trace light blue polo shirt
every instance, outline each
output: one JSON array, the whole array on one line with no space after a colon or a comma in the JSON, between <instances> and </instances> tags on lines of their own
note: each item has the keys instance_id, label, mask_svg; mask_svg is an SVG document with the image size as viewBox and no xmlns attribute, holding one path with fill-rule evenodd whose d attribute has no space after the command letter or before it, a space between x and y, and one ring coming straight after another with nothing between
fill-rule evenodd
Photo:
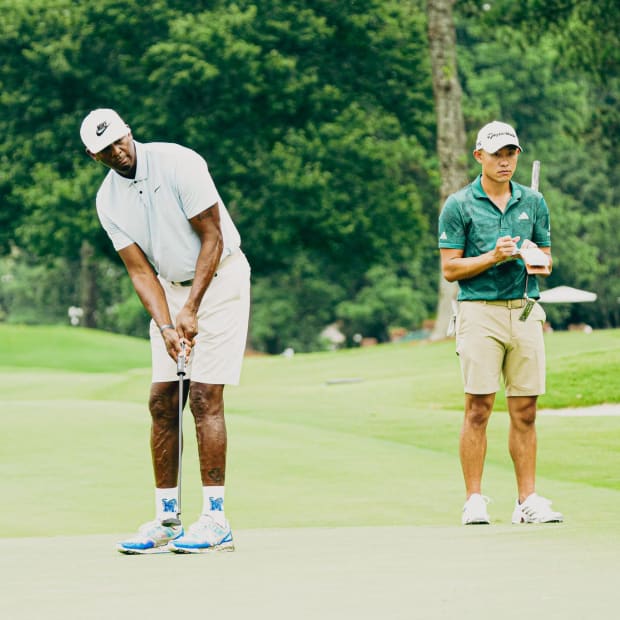
<instances>
[{"instance_id":1,"label":"light blue polo shirt","mask_svg":"<svg viewBox=\"0 0 620 620\"><path fill-rule=\"evenodd\" d=\"M142 249L158 274L168 281L183 281L192 279L201 245L200 240L188 220L217 203L219 207L221 229L224 247L222 259L240 248L240 236L211 178L206 161L195 151L174 143L139 143L134 141L137 159L136 178L128 179L110 169L97 194L96 202L98 217L117 251L135 243Z\"/></svg>"},{"instance_id":2,"label":"light blue polo shirt","mask_svg":"<svg viewBox=\"0 0 620 620\"><path fill-rule=\"evenodd\" d=\"M494 249L498 238L507 235L520 237L519 247L527 238L541 247L550 247L551 242L549 210L541 193L511 181L511 197L504 213L491 201L482 188L480 175L471 184L448 197L439 216L439 248L462 249L465 257L478 256ZM518 259L497 264L473 278L459 281L459 300L500 300L521 298L525 295L526 275L525 265L522 260ZM540 294L536 277L530 276L527 280L529 297L537 299Z\"/></svg>"}]
</instances>

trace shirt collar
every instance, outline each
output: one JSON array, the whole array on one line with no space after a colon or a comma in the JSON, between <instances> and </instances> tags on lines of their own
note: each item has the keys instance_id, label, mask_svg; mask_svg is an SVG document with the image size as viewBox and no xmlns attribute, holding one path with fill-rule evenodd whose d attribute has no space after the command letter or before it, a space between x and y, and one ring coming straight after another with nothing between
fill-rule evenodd
<instances>
[{"instance_id":1,"label":"shirt collar","mask_svg":"<svg viewBox=\"0 0 620 620\"><path fill-rule=\"evenodd\" d=\"M134 141L136 152L137 165L136 170L136 174L134 180L137 181L145 180L148 176L148 164L146 155L146 151L144 147L141 143Z\"/></svg>"},{"instance_id":2,"label":"shirt collar","mask_svg":"<svg viewBox=\"0 0 620 620\"><path fill-rule=\"evenodd\" d=\"M489 199L482 186L481 181L481 174L473 181L472 186L474 197L489 200ZM511 198L509 202L509 205L521 199L522 192L518 185L510 181L511 193Z\"/></svg>"}]
</instances>

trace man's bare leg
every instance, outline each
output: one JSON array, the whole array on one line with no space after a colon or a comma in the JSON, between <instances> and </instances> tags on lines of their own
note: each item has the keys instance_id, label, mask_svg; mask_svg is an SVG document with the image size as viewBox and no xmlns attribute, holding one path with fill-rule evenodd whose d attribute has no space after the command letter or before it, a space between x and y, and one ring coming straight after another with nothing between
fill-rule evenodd
<instances>
[{"instance_id":1,"label":"man's bare leg","mask_svg":"<svg viewBox=\"0 0 620 620\"><path fill-rule=\"evenodd\" d=\"M535 423L537 396L526 396L524 397L507 397L510 419L509 442L509 450L514 466L516 476L518 492L520 502L524 501L529 495L535 492L535 484L537 441L537 436Z\"/></svg>"},{"instance_id":2,"label":"man's bare leg","mask_svg":"<svg viewBox=\"0 0 620 620\"><path fill-rule=\"evenodd\" d=\"M487 447L486 429L495 399L495 394L483 395L465 394L465 414L460 436L460 458L464 479L467 499L474 493L480 494L483 470Z\"/></svg>"},{"instance_id":3,"label":"man's bare leg","mask_svg":"<svg viewBox=\"0 0 620 620\"><path fill-rule=\"evenodd\" d=\"M150 442L155 481L155 487L160 488L173 488L177 486L179 441L178 440L178 382L157 382L152 384L149 401L149 408L152 420Z\"/></svg>"},{"instance_id":4,"label":"man's bare leg","mask_svg":"<svg viewBox=\"0 0 620 620\"><path fill-rule=\"evenodd\" d=\"M201 477L203 486L223 486L225 482L227 439L226 427L224 415L224 402L223 397L224 385L216 385L192 382L190 389L190 406L195 422Z\"/></svg>"}]
</instances>

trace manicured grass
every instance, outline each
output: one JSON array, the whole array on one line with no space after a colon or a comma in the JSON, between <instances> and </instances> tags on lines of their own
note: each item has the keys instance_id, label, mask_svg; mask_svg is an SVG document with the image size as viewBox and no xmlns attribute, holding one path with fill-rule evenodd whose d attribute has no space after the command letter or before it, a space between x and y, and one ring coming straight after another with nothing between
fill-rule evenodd
<instances>
[{"instance_id":1,"label":"manicured grass","mask_svg":"<svg viewBox=\"0 0 620 620\"><path fill-rule=\"evenodd\" d=\"M463 494L457 450L463 395L453 341L405 344L292 357L247 357L241 386L226 389L229 448L226 507L238 528L365 525L457 525ZM149 421L146 400L150 378L148 341L74 328L29 328L0 326L0 414L3 432L0 438L0 473L6 495L14 500L15 512L0 514L0 530L13 536L122 532L149 518L153 512L152 477L148 444ZM598 525L617 533L620 499L618 438L620 418L539 418L539 489L573 520L586 519L595 505ZM556 333L548 335L549 391L540 401L544 408L620 401L620 330L590 333ZM491 513L495 523L508 523L514 499L514 478L507 450L507 418L501 394L490 427L484 492L493 497ZM200 488L190 413L186 412L186 445L183 496L184 514L193 519L199 510Z\"/></svg>"},{"instance_id":2,"label":"manicured grass","mask_svg":"<svg viewBox=\"0 0 620 620\"><path fill-rule=\"evenodd\" d=\"M150 349L148 340L127 337L96 330L58 326L19 326L0 324L0 350L1 354L0 367L32 369L41 368L90 373L115 372L147 367L150 362Z\"/></svg>"},{"instance_id":3,"label":"manicured grass","mask_svg":"<svg viewBox=\"0 0 620 620\"><path fill-rule=\"evenodd\" d=\"M458 363L454 350L454 342L450 340L436 343L425 342L295 356L292 360L276 357L249 358L246 364L242 385L258 387L256 383L264 383L266 390L274 381L276 403L282 403L283 391L306 386L325 385L328 380L353 378L362 379L367 385L369 381L408 398L403 406L461 409L462 393ZM150 348L147 340L122 336L94 330L65 327L25 327L0 324L0 370L4 373L19 369L68 371L84 374L97 373L92 385L99 385L100 373L116 375L131 371L142 376L150 364ZM600 330L590 334L575 332L558 332L546 335L548 392L540 400L540 406L552 408L588 405L607 402L620 402L620 330ZM329 387L346 395L347 389L355 391L360 385L343 383ZM505 409L502 397L498 395L496 409ZM109 398L117 398L117 394L111 392ZM54 383L53 375L45 375Z\"/></svg>"}]
</instances>

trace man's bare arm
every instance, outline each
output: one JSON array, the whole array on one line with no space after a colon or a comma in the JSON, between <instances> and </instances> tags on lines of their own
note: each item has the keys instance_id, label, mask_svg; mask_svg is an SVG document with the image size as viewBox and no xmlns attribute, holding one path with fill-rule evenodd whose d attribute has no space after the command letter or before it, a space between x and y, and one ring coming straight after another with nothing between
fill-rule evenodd
<instances>
[{"instance_id":1,"label":"man's bare arm","mask_svg":"<svg viewBox=\"0 0 620 620\"><path fill-rule=\"evenodd\" d=\"M135 243L120 250L119 254L125 265L135 290L144 306L158 326L172 323L168 307L162 287L153 269L141 248Z\"/></svg>"},{"instance_id":2,"label":"man's bare arm","mask_svg":"<svg viewBox=\"0 0 620 620\"><path fill-rule=\"evenodd\" d=\"M514 257L516 250L516 244L520 238L516 237L505 236L499 238L494 249L478 256L472 257L463 257L464 250L460 249L440 249L441 263L442 273L445 279L450 282L473 278L493 266L503 261Z\"/></svg>"}]
</instances>

